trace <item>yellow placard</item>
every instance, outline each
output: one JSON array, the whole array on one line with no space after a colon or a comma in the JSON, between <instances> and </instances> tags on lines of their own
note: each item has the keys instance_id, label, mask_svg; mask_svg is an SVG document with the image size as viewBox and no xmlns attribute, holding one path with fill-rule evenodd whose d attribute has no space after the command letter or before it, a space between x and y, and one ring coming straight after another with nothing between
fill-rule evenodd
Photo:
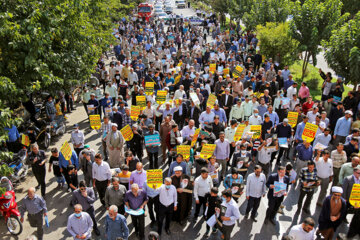
<instances>
[{"instance_id":1,"label":"yellow placard","mask_svg":"<svg viewBox=\"0 0 360 240\"><path fill-rule=\"evenodd\" d=\"M241 73L242 73L243 69L239 64L238 67L237 65L233 72L233 77L235 78L240 77Z\"/></svg>"},{"instance_id":2,"label":"yellow placard","mask_svg":"<svg viewBox=\"0 0 360 240\"><path fill-rule=\"evenodd\" d=\"M146 106L146 96L142 95L140 96L136 96L136 106L140 106L140 110L143 110Z\"/></svg>"},{"instance_id":3,"label":"yellow placard","mask_svg":"<svg viewBox=\"0 0 360 240\"><path fill-rule=\"evenodd\" d=\"M90 127L95 130L97 130L101 128L101 122L100 115L89 115Z\"/></svg>"},{"instance_id":4,"label":"yellow placard","mask_svg":"<svg viewBox=\"0 0 360 240\"><path fill-rule=\"evenodd\" d=\"M199 134L200 134L200 130L202 129L199 128L197 129L196 129L191 142L191 147L194 147L198 138Z\"/></svg>"},{"instance_id":5,"label":"yellow placard","mask_svg":"<svg viewBox=\"0 0 360 240\"><path fill-rule=\"evenodd\" d=\"M21 140L21 144L27 146L31 145L30 144L30 140L28 135L22 134Z\"/></svg>"},{"instance_id":6,"label":"yellow placard","mask_svg":"<svg viewBox=\"0 0 360 240\"><path fill-rule=\"evenodd\" d=\"M174 85L178 84L181 78L181 77L180 73L179 75L175 77L174 81Z\"/></svg>"},{"instance_id":7,"label":"yellow placard","mask_svg":"<svg viewBox=\"0 0 360 240\"><path fill-rule=\"evenodd\" d=\"M177 154L181 154L182 155L184 159L186 159L190 157L190 152L191 146L189 145L180 145L176 146L176 148Z\"/></svg>"},{"instance_id":8,"label":"yellow placard","mask_svg":"<svg viewBox=\"0 0 360 240\"><path fill-rule=\"evenodd\" d=\"M234 142L236 142L240 140L243 134L244 130L246 126L245 124L241 124L237 127L234 137Z\"/></svg>"},{"instance_id":9,"label":"yellow placard","mask_svg":"<svg viewBox=\"0 0 360 240\"><path fill-rule=\"evenodd\" d=\"M210 64L209 68L209 72L214 73L215 73L216 69L216 63L214 64Z\"/></svg>"},{"instance_id":10,"label":"yellow placard","mask_svg":"<svg viewBox=\"0 0 360 240\"><path fill-rule=\"evenodd\" d=\"M65 141L60 150L60 151L64 157L65 159L65 160L69 161L70 160L72 155L72 151L71 147L67 141Z\"/></svg>"},{"instance_id":11,"label":"yellow placard","mask_svg":"<svg viewBox=\"0 0 360 240\"><path fill-rule=\"evenodd\" d=\"M163 174L162 169L150 169L146 171L147 181L146 185L147 184L150 188L156 189L160 187L162 185L163 181Z\"/></svg>"},{"instance_id":12,"label":"yellow placard","mask_svg":"<svg viewBox=\"0 0 360 240\"><path fill-rule=\"evenodd\" d=\"M141 108L140 106L136 106L132 105L131 108L131 112L130 116L132 120L137 121L138 117L140 114Z\"/></svg>"},{"instance_id":13,"label":"yellow placard","mask_svg":"<svg viewBox=\"0 0 360 240\"><path fill-rule=\"evenodd\" d=\"M210 158L213 154L216 147L216 145L214 144L204 144L200 153L200 157L205 159Z\"/></svg>"},{"instance_id":14,"label":"yellow placard","mask_svg":"<svg viewBox=\"0 0 360 240\"><path fill-rule=\"evenodd\" d=\"M307 142L312 142L314 140L318 127L317 125L309 123L310 122L307 122L303 131L302 135L302 139Z\"/></svg>"},{"instance_id":15,"label":"yellow placard","mask_svg":"<svg viewBox=\"0 0 360 240\"><path fill-rule=\"evenodd\" d=\"M130 126L131 125L127 125L120 130L120 131L123 136L125 140L126 141L130 141L133 137L133 132Z\"/></svg>"},{"instance_id":16,"label":"yellow placard","mask_svg":"<svg viewBox=\"0 0 360 240\"><path fill-rule=\"evenodd\" d=\"M212 110L214 107L214 105L217 99L217 98L214 94L210 94L207 101L207 107L210 107Z\"/></svg>"},{"instance_id":17,"label":"yellow placard","mask_svg":"<svg viewBox=\"0 0 360 240\"><path fill-rule=\"evenodd\" d=\"M225 79L226 77L229 73L230 69L229 68L225 68L224 70L223 68L223 75Z\"/></svg>"},{"instance_id":18,"label":"yellow placard","mask_svg":"<svg viewBox=\"0 0 360 240\"><path fill-rule=\"evenodd\" d=\"M146 82L145 85L145 94L148 95L152 95L154 91L154 84L156 83L152 82ZM146 105L146 102L145 103Z\"/></svg>"},{"instance_id":19,"label":"yellow placard","mask_svg":"<svg viewBox=\"0 0 360 240\"><path fill-rule=\"evenodd\" d=\"M158 104L164 104L166 100L167 91L163 90L159 90L158 92L157 90L156 100Z\"/></svg>"},{"instance_id":20,"label":"yellow placard","mask_svg":"<svg viewBox=\"0 0 360 240\"><path fill-rule=\"evenodd\" d=\"M349 200L350 204L356 208L359 208L360 206L360 184L353 184L352 190L350 196Z\"/></svg>"},{"instance_id":21,"label":"yellow placard","mask_svg":"<svg viewBox=\"0 0 360 240\"><path fill-rule=\"evenodd\" d=\"M298 118L298 114L300 113L297 112L288 112L288 113L287 117L288 121L289 124L292 128L296 126Z\"/></svg>"},{"instance_id":22,"label":"yellow placard","mask_svg":"<svg viewBox=\"0 0 360 240\"><path fill-rule=\"evenodd\" d=\"M177 66L177 67L181 67L183 63L181 60L180 60Z\"/></svg>"},{"instance_id":23,"label":"yellow placard","mask_svg":"<svg viewBox=\"0 0 360 240\"><path fill-rule=\"evenodd\" d=\"M253 140L254 139L260 138L261 134L261 125L251 125L250 128L250 132L251 132L255 133L252 135Z\"/></svg>"}]
</instances>

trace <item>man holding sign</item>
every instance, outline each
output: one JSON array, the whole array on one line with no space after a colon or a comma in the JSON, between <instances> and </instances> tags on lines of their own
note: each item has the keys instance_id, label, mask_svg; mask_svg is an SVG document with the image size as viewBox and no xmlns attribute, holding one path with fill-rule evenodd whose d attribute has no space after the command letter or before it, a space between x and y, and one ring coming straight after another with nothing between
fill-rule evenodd
<instances>
[{"instance_id":1,"label":"man holding sign","mask_svg":"<svg viewBox=\"0 0 360 240\"><path fill-rule=\"evenodd\" d=\"M229 160L230 148L230 144L228 140L226 139L225 138L225 134L224 132L220 132L219 137L219 139L215 141L216 148L215 149L214 154L218 163L221 164L221 173L220 178L224 180L225 176L227 169L227 163Z\"/></svg>"},{"instance_id":2,"label":"man holding sign","mask_svg":"<svg viewBox=\"0 0 360 240\"><path fill-rule=\"evenodd\" d=\"M145 142L146 150L148 155L149 163L149 169L157 169L158 167L158 153L160 145L161 144L152 144L154 143L147 144L146 141L147 137L150 136L158 135L159 137L159 132L154 130L155 126L154 124L150 124L148 127L148 131L144 134L145 138ZM159 139L160 141L160 138Z\"/></svg>"}]
</instances>

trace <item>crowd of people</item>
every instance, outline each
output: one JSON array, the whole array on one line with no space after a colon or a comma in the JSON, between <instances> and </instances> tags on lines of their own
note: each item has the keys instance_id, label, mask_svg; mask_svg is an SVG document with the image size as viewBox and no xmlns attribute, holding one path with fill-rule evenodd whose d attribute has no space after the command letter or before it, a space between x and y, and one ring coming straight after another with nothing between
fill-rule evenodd
<instances>
[{"instance_id":1,"label":"crowd of people","mask_svg":"<svg viewBox=\"0 0 360 240\"><path fill-rule=\"evenodd\" d=\"M315 100L305 82L299 87L291 74L291 70L276 59L266 59L260 54L261 47L255 33L242 30L239 25L223 32L216 19L209 18L200 26L192 25L183 19L174 20L167 26L161 21L140 22L136 21L121 21L113 33L117 43L114 47L115 56L107 67L105 57L98 61L96 74L83 89L82 102L87 115L100 115L102 120L99 139L103 149L99 153L86 144L86 138L76 123L70 136L73 149L70 159L65 159L60 149L52 148L48 164L48 172L52 170L60 189L66 184L68 191L73 193L71 203L75 212L68 217L67 230L76 239L90 239L93 230L96 235L101 235L95 216L94 202L99 200L108 213L105 219L105 239L126 239L130 236L127 222L130 218L139 239L145 239L145 213L149 214L151 220L152 240L163 235L163 227L166 234L171 235L171 220L183 226L189 221L198 222L200 217L206 220L206 237L220 230L222 239L232 240L233 230L240 218L239 204L242 193L246 196L247 207L243 218L249 218L255 222L259 221L258 211L266 211L264 224L277 224L276 215L283 212L283 202L290 188L299 193L296 215L302 211L309 215L301 224L292 226L283 239L312 239L321 236L325 239L332 239L339 225L347 222L347 214L353 215L347 235L348 239L360 233L357 224L360 220L360 210L349 202L353 184L360 184L359 132L359 116L360 88L356 91L351 91L343 98L344 87L342 78L333 81L331 74L319 71L324 80L321 99ZM28 194L20 207L22 219L27 210L31 227L37 227L37 239L43 239L42 221L47 212L45 199L51 201L46 194L45 178L47 155L33 142L28 159L38 183L38 187L29 189ZM146 170L163 169L164 182L160 187L148 183ZM57 109L50 96L46 106L49 119L59 114L62 109ZM313 199L321 210L318 220L311 218L311 203ZM312 139L303 133L309 122L317 127ZM259 210L260 200L267 195L268 209ZM147 136L159 135L159 143L146 143ZM180 146L188 145L189 153L179 152ZM129 139L122 130L128 126L131 131ZM289 112L296 113L295 122L287 116ZM312 197L317 190L320 194L316 200ZM141 111L136 114L134 106L140 106ZM34 192L40 187L42 198ZM196 208L192 217L193 204ZM239 128L243 129L238 137Z\"/></svg>"}]
</instances>

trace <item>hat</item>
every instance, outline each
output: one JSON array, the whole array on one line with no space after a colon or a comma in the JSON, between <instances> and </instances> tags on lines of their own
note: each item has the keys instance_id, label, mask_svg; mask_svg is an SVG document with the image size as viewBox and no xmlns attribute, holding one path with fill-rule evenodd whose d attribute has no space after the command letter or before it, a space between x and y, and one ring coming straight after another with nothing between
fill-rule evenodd
<instances>
[{"instance_id":1,"label":"hat","mask_svg":"<svg viewBox=\"0 0 360 240\"><path fill-rule=\"evenodd\" d=\"M74 129L79 127L79 125L78 124L74 124L73 127Z\"/></svg>"},{"instance_id":2,"label":"hat","mask_svg":"<svg viewBox=\"0 0 360 240\"><path fill-rule=\"evenodd\" d=\"M326 123L324 122L320 122L319 127L322 128L326 128Z\"/></svg>"},{"instance_id":3,"label":"hat","mask_svg":"<svg viewBox=\"0 0 360 240\"><path fill-rule=\"evenodd\" d=\"M288 123L288 119L286 118L282 120L284 121L282 122L284 122Z\"/></svg>"},{"instance_id":4,"label":"hat","mask_svg":"<svg viewBox=\"0 0 360 240\"><path fill-rule=\"evenodd\" d=\"M165 105L171 105L171 103L170 102L166 102Z\"/></svg>"},{"instance_id":5,"label":"hat","mask_svg":"<svg viewBox=\"0 0 360 240\"><path fill-rule=\"evenodd\" d=\"M149 123L148 128L155 128L155 125L154 124L150 124Z\"/></svg>"},{"instance_id":6,"label":"hat","mask_svg":"<svg viewBox=\"0 0 360 240\"><path fill-rule=\"evenodd\" d=\"M90 96L95 96L95 94L93 93L91 93Z\"/></svg>"},{"instance_id":7,"label":"hat","mask_svg":"<svg viewBox=\"0 0 360 240\"><path fill-rule=\"evenodd\" d=\"M345 113L346 114L354 115L353 114L351 110L346 110Z\"/></svg>"},{"instance_id":8,"label":"hat","mask_svg":"<svg viewBox=\"0 0 360 240\"><path fill-rule=\"evenodd\" d=\"M209 172L208 168L204 167L201 168L201 173L208 173Z\"/></svg>"},{"instance_id":9,"label":"hat","mask_svg":"<svg viewBox=\"0 0 360 240\"><path fill-rule=\"evenodd\" d=\"M183 171L182 167L180 166L176 166L174 169L174 171Z\"/></svg>"},{"instance_id":10,"label":"hat","mask_svg":"<svg viewBox=\"0 0 360 240\"><path fill-rule=\"evenodd\" d=\"M84 148L89 148L91 147L87 144L88 145L84 145Z\"/></svg>"},{"instance_id":11,"label":"hat","mask_svg":"<svg viewBox=\"0 0 360 240\"><path fill-rule=\"evenodd\" d=\"M115 127L113 126L117 127L119 126L115 123L111 123L113 124L110 126Z\"/></svg>"},{"instance_id":12,"label":"hat","mask_svg":"<svg viewBox=\"0 0 360 240\"><path fill-rule=\"evenodd\" d=\"M230 88L227 88L224 90L230 92Z\"/></svg>"},{"instance_id":13,"label":"hat","mask_svg":"<svg viewBox=\"0 0 360 240\"><path fill-rule=\"evenodd\" d=\"M335 186L331 188L332 193L341 193L342 195L343 191L342 187L336 186Z\"/></svg>"}]
</instances>

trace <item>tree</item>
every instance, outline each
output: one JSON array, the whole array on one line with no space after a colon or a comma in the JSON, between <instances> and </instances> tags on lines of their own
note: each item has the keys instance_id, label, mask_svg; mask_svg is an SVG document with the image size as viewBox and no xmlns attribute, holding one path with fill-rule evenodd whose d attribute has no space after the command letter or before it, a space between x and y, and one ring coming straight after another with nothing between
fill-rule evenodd
<instances>
[{"instance_id":1,"label":"tree","mask_svg":"<svg viewBox=\"0 0 360 240\"><path fill-rule=\"evenodd\" d=\"M302 68L302 79L304 76L311 56L312 57L314 65L316 65L316 54L320 52L319 46L322 40L326 40L329 39L332 30L334 29L346 19L346 16L342 16L341 13L342 4L341 0L305 0L302 5L300 1L296 1L292 13L293 18L290 25L293 38L299 42L299 52L305 52L304 60Z\"/></svg>"},{"instance_id":2,"label":"tree","mask_svg":"<svg viewBox=\"0 0 360 240\"><path fill-rule=\"evenodd\" d=\"M288 23L275 23L271 22L267 23L266 22L266 26L258 25L256 29L257 35L259 39L260 43L261 53L268 58L272 58L274 59L279 58L279 63L282 65L291 65L296 59L298 42L291 36Z\"/></svg>"},{"instance_id":3,"label":"tree","mask_svg":"<svg viewBox=\"0 0 360 240\"><path fill-rule=\"evenodd\" d=\"M342 12L343 14L347 12L349 13L351 18L353 18L360 10L360 1L356 0L342 0L343 5Z\"/></svg>"},{"instance_id":4,"label":"tree","mask_svg":"<svg viewBox=\"0 0 360 240\"><path fill-rule=\"evenodd\" d=\"M339 75L345 78L346 83L351 83L355 85L359 84L360 80L360 30L360 12L355 15L354 19L352 19L345 23L339 28L333 31L332 35L328 41L323 41L323 45L325 49L325 58L330 67Z\"/></svg>"},{"instance_id":5,"label":"tree","mask_svg":"<svg viewBox=\"0 0 360 240\"><path fill-rule=\"evenodd\" d=\"M243 16L243 20L245 25L246 25L247 29L254 30L257 25L261 25L265 26L266 22L285 22L290 12L290 9L293 4L290 0L254 0L250 7L250 11L245 12Z\"/></svg>"}]
</instances>

